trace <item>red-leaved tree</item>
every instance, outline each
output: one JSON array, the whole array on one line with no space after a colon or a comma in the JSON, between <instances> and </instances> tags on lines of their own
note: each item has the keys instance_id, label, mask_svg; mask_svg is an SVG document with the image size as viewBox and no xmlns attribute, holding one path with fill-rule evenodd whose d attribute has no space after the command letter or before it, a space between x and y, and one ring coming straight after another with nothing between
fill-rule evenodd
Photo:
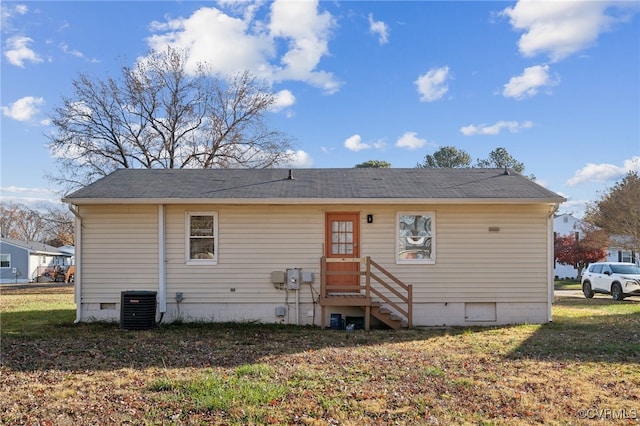
<instances>
[{"instance_id":1,"label":"red-leaved tree","mask_svg":"<svg viewBox=\"0 0 640 426\"><path fill-rule=\"evenodd\" d=\"M606 258L606 246L607 236L603 231L593 230L583 235L581 239L576 239L574 234L570 234L565 236L556 236L554 244L554 253L556 261L561 264L573 266L578 272L579 278L582 274L582 271L589 263L599 261Z\"/></svg>"}]
</instances>

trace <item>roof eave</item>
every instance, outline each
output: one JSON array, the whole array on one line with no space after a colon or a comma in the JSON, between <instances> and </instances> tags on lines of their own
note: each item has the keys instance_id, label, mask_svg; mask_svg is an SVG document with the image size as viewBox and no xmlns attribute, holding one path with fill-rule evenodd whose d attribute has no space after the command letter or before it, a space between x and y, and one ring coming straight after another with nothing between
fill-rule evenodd
<instances>
[{"instance_id":1,"label":"roof eave","mask_svg":"<svg viewBox=\"0 0 640 426\"><path fill-rule=\"evenodd\" d=\"M72 256L72 255L59 251L52 251L39 249L31 247L27 245L23 245L3 240L2 243L24 250L30 255L47 255L56 256L67 255Z\"/></svg>"},{"instance_id":2,"label":"roof eave","mask_svg":"<svg viewBox=\"0 0 640 426\"><path fill-rule=\"evenodd\" d=\"M280 204L284 205L297 204L311 205L326 204L334 205L353 204L359 205L382 204L505 204L556 204L566 202L566 198L63 198L63 202L74 205L127 204L152 205L205 204L248 205L252 204L263 205L269 205Z\"/></svg>"}]
</instances>

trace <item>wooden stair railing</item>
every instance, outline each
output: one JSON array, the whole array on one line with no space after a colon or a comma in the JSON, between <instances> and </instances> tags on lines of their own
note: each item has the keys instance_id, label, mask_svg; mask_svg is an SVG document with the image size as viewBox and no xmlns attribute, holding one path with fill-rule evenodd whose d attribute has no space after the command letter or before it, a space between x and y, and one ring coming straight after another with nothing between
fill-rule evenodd
<instances>
[{"instance_id":1,"label":"wooden stair railing","mask_svg":"<svg viewBox=\"0 0 640 426\"><path fill-rule=\"evenodd\" d=\"M320 291L321 319L321 326L325 328L325 306L357 306L365 309L365 329L370 329L370 317L373 315L388 325L396 329L404 325L402 320L395 317L399 315L405 319L408 327L412 327L412 286L404 283L369 257L361 258L331 258L321 257L321 287ZM350 293L331 293L344 288L340 286L328 286L326 277L334 275L353 275L364 276L364 286L360 278L358 286L350 288L357 291ZM357 271L327 271L327 264L335 262L357 262L360 266ZM393 300L384 293L385 289L396 298ZM381 309L382 302L391 309ZM406 310L401 306L406 304ZM364 271L361 269L364 263Z\"/></svg>"},{"instance_id":2,"label":"wooden stair railing","mask_svg":"<svg viewBox=\"0 0 640 426\"><path fill-rule=\"evenodd\" d=\"M412 300L413 296L412 291L412 285L405 284L380 265L374 261L370 257L366 257L366 262L367 286L373 294L390 306L399 314L406 318L408 327L412 327ZM374 280L396 296L400 301L400 303L407 306L406 310L377 290L375 286L370 285L370 278L374 278ZM390 284L370 270L372 266L395 284L396 288ZM398 290L398 288L404 290L405 294Z\"/></svg>"}]
</instances>

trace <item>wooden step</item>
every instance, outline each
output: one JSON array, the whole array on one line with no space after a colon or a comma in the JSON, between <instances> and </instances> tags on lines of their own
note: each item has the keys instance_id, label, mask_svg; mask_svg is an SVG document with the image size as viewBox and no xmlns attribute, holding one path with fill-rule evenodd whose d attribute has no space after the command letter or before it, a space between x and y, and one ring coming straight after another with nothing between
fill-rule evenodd
<instances>
[{"instance_id":1,"label":"wooden step","mask_svg":"<svg viewBox=\"0 0 640 426\"><path fill-rule=\"evenodd\" d=\"M404 319L387 309L379 306L372 306L370 311L372 315L390 327L396 330L406 327L403 323Z\"/></svg>"},{"instance_id":2,"label":"wooden step","mask_svg":"<svg viewBox=\"0 0 640 426\"><path fill-rule=\"evenodd\" d=\"M335 294L331 294L325 297L320 297L319 301L321 306L368 306L371 302L371 298L366 296L362 294L344 293L339 293Z\"/></svg>"}]
</instances>

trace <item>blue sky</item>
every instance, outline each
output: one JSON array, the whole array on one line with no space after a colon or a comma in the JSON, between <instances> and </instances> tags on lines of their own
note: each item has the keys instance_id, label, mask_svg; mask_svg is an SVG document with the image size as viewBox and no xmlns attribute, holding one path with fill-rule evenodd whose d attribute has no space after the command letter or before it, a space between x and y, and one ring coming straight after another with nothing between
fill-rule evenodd
<instances>
[{"instance_id":1,"label":"blue sky","mask_svg":"<svg viewBox=\"0 0 640 426\"><path fill-rule=\"evenodd\" d=\"M153 49L163 49L167 44L190 50L192 62L204 61L222 74L248 70L269 82L278 99L278 108L267 115L271 125L295 139L295 167L351 167L368 160L386 160L394 167L413 167L444 145L466 150L476 162L501 146L527 167L523 173L536 175L537 182L569 199L559 210L581 216L585 203L595 200L630 170L640 170L640 3L636 1L477 2L397 1L295 1L255 2L225 0L219 2L175 1L2 1L1 120L1 200L28 203L44 200L59 200L58 189L44 177L55 170L55 160L45 147L52 109L61 105L61 96L71 96L71 81L82 72L100 78L119 75L122 65L130 65Z\"/></svg>"}]
</instances>

